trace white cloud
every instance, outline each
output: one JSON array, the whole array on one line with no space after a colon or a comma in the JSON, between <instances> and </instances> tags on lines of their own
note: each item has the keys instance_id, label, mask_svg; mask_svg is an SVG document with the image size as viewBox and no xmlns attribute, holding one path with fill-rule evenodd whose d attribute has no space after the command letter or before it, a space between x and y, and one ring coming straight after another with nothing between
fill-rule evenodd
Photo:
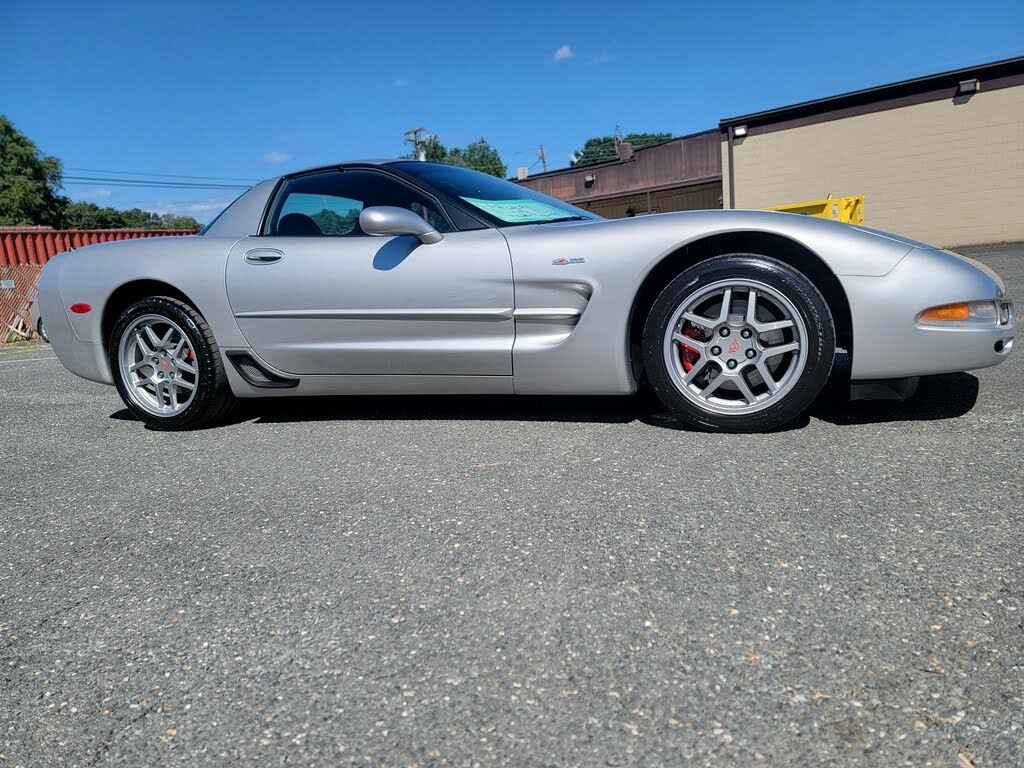
<instances>
[{"instance_id":1,"label":"white cloud","mask_svg":"<svg viewBox=\"0 0 1024 768\"><path fill-rule=\"evenodd\" d=\"M291 159L291 155L287 153L279 151L269 151L263 157L264 161L275 164L285 163Z\"/></svg>"},{"instance_id":2,"label":"white cloud","mask_svg":"<svg viewBox=\"0 0 1024 768\"><path fill-rule=\"evenodd\" d=\"M553 57L555 61L559 61L566 60L573 57L573 52L570 46L567 43L556 50Z\"/></svg>"},{"instance_id":3,"label":"white cloud","mask_svg":"<svg viewBox=\"0 0 1024 768\"><path fill-rule=\"evenodd\" d=\"M237 194L212 198L181 201L157 202L141 202L123 206L127 208L137 207L143 210L150 211L160 214L167 213L178 215L188 215L193 217L201 223L206 223L210 221L237 197Z\"/></svg>"},{"instance_id":4,"label":"white cloud","mask_svg":"<svg viewBox=\"0 0 1024 768\"><path fill-rule=\"evenodd\" d=\"M109 199L112 194L112 190L101 188L87 190L77 191L72 196L82 200L101 201Z\"/></svg>"},{"instance_id":5,"label":"white cloud","mask_svg":"<svg viewBox=\"0 0 1024 768\"><path fill-rule=\"evenodd\" d=\"M404 79L395 79L393 82L393 86L397 88L403 88L409 86L409 81Z\"/></svg>"}]
</instances>

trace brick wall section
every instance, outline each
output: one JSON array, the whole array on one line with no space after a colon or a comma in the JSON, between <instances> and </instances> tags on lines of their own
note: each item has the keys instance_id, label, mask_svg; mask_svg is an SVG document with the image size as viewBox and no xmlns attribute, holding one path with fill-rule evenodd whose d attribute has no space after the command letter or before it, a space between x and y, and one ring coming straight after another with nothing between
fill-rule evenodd
<instances>
[{"instance_id":1,"label":"brick wall section","mask_svg":"<svg viewBox=\"0 0 1024 768\"><path fill-rule=\"evenodd\" d=\"M948 246L1024 240L1024 85L987 92L983 91L960 103L947 99L745 137L734 145L734 166L737 208L757 208L822 198L861 194L865 196L866 225L942 246ZM725 201L729 200L727 164L723 176ZM722 141L723 163L727 163L727 144Z\"/></svg>"},{"instance_id":2,"label":"brick wall section","mask_svg":"<svg viewBox=\"0 0 1024 768\"><path fill-rule=\"evenodd\" d=\"M58 253L79 247L108 241L148 237L181 236L196 234L191 230L58 230L30 228L0 228L0 266L11 266L32 264L41 265Z\"/></svg>"}]
</instances>

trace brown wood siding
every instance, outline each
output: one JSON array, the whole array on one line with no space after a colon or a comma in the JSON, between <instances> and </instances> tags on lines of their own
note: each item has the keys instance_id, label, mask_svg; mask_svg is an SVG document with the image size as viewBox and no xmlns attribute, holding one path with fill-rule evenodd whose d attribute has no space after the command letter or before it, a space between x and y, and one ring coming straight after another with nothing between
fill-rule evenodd
<instances>
[{"instance_id":1,"label":"brown wood siding","mask_svg":"<svg viewBox=\"0 0 1024 768\"><path fill-rule=\"evenodd\" d=\"M576 204L655 190L668 189L719 181L721 177L721 159L718 130L714 130L635 150L633 159L585 166L528 178L520 183L545 194ZM595 181L588 186L586 176L595 176Z\"/></svg>"},{"instance_id":2,"label":"brown wood siding","mask_svg":"<svg viewBox=\"0 0 1024 768\"><path fill-rule=\"evenodd\" d=\"M712 183L706 185L657 191L650 193L650 209L648 209L648 197L646 193L588 203L585 207L597 214L607 218L622 218L632 215L640 215L650 212L664 213L677 211L722 208L722 187L720 183Z\"/></svg>"}]
</instances>

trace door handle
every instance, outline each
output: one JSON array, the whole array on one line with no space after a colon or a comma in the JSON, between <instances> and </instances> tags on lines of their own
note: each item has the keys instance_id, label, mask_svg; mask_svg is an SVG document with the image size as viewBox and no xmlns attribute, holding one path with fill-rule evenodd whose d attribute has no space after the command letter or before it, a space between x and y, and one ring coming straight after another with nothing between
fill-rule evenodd
<instances>
[{"instance_id":1,"label":"door handle","mask_svg":"<svg viewBox=\"0 0 1024 768\"><path fill-rule=\"evenodd\" d=\"M244 255L245 262L256 265L267 264L278 262L282 259L284 254L279 250L267 248L258 248L247 251Z\"/></svg>"}]
</instances>

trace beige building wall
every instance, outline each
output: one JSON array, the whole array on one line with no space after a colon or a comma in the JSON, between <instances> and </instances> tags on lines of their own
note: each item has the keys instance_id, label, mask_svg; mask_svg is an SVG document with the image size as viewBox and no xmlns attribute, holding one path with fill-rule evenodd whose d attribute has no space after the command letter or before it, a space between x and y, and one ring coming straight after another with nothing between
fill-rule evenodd
<instances>
[{"instance_id":1,"label":"beige building wall","mask_svg":"<svg viewBox=\"0 0 1024 768\"><path fill-rule=\"evenodd\" d=\"M824 198L861 194L865 196L865 225L942 246L1024 240L1024 85L977 93L963 104L947 99L745 137L734 144L735 208L758 208ZM728 143L722 141L724 201L729 201Z\"/></svg>"}]
</instances>

